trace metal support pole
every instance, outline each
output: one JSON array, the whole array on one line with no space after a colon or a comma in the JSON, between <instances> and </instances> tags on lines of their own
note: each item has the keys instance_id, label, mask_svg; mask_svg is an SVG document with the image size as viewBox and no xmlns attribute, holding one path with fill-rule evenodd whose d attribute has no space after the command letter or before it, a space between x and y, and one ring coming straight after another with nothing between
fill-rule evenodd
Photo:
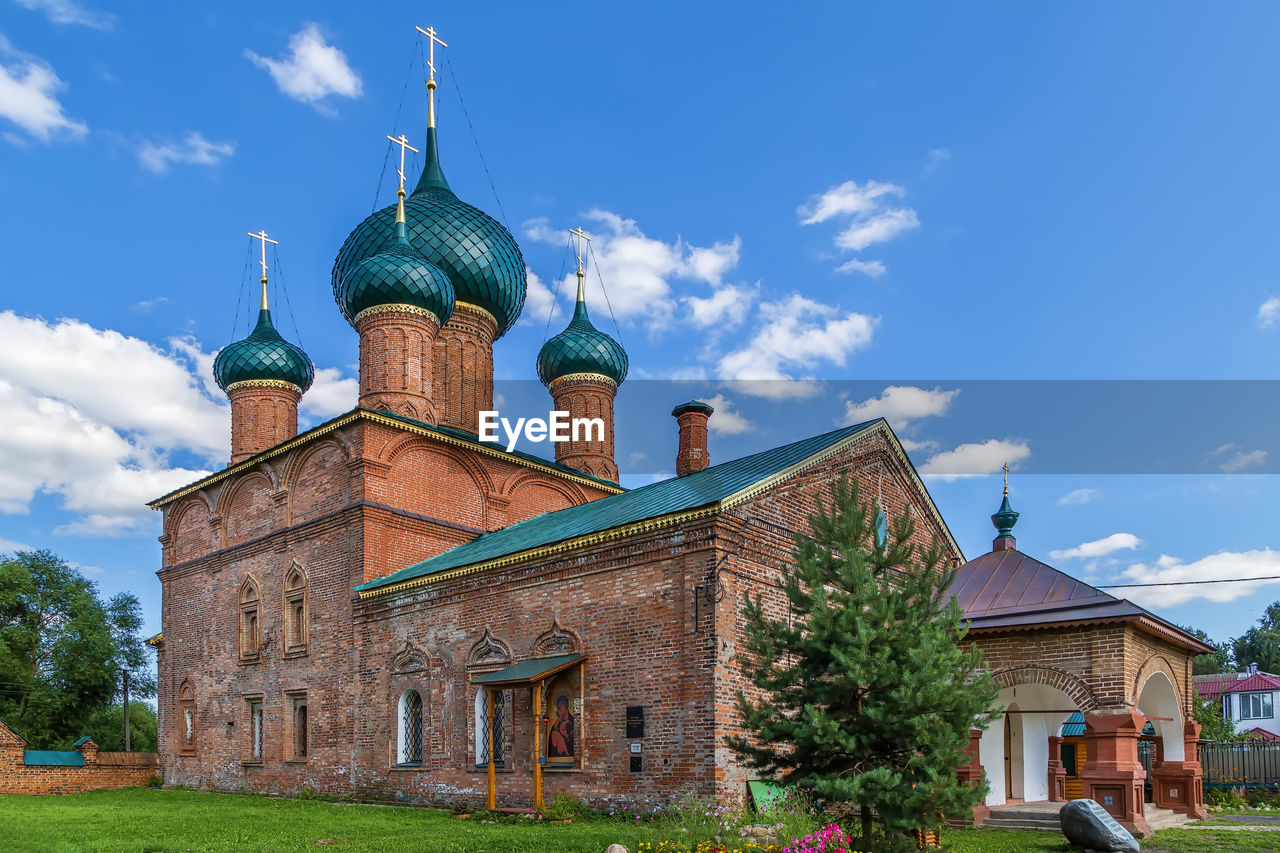
<instances>
[{"instance_id":1,"label":"metal support pole","mask_svg":"<svg viewBox=\"0 0 1280 853\"><path fill-rule=\"evenodd\" d=\"M540 810L544 807L543 792L542 741L543 734L542 721L542 701L545 679L538 681L534 686L534 728L533 732L534 752L534 808Z\"/></svg>"},{"instance_id":2,"label":"metal support pole","mask_svg":"<svg viewBox=\"0 0 1280 853\"><path fill-rule=\"evenodd\" d=\"M124 731L124 752L131 752L130 710L129 695L129 672L126 668L121 670L123 678L123 709Z\"/></svg>"}]
</instances>

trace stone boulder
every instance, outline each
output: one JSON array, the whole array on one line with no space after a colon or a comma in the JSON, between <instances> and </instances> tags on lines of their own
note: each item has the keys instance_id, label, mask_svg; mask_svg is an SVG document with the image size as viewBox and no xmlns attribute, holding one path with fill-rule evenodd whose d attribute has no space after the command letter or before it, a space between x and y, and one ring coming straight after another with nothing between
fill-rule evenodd
<instances>
[{"instance_id":1,"label":"stone boulder","mask_svg":"<svg viewBox=\"0 0 1280 853\"><path fill-rule=\"evenodd\" d=\"M604 853L628 853L627 848L621 844L615 843L609 846Z\"/></svg>"},{"instance_id":2,"label":"stone boulder","mask_svg":"<svg viewBox=\"0 0 1280 853\"><path fill-rule=\"evenodd\" d=\"M1080 799L1068 802L1060 809L1059 818L1063 834L1071 844L1089 853L1137 853L1141 849L1136 839L1093 799Z\"/></svg>"}]
</instances>

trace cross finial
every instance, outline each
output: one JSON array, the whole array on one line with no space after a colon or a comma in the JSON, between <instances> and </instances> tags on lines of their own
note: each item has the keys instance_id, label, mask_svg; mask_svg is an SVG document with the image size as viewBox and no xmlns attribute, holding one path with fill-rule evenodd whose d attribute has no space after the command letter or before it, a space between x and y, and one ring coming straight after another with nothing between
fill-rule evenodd
<instances>
[{"instance_id":1,"label":"cross finial","mask_svg":"<svg viewBox=\"0 0 1280 853\"><path fill-rule=\"evenodd\" d=\"M264 311L268 309L267 288L268 279L267 275L266 244L270 243L275 245L279 245L279 241L269 238L264 229L256 233L252 232L248 232L249 237L260 240L261 246L261 258L260 262L261 270L261 284L262 288L261 299L261 307Z\"/></svg>"},{"instance_id":2,"label":"cross finial","mask_svg":"<svg viewBox=\"0 0 1280 853\"><path fill-rule=\"evenodd\" d=\"M429 74L426 86L428 93L428 128L435 128L434 99L434 92L437 86L435 80L434 48L437 43L442 47L449 46L439 38L434 26L426 28L415 27L416 31L428 37L428 56L427 63Z\"/></svg>"},{"instance_id":3,"label":"cross finial","mask_svg":"<svg viewBox=\"0 0 1280 853\"><path fill-rule=\"evenodd\" d=\"M405 189L406 176L404 171L406 151L412 151L419 154L419 149L414 148L409 144L406 136L402 134L398 137L387 135L387 139L401 147L400 162L398 173L399 183L398 194L397 222L404 222L404 207L403 200L406 194Z\"/></svg>"},{"instance_id":4,"label":"cross finial","mask_svg":"<svg viewBox=\"0 0 1280 853\"><path fill-rule=\"evenodd\" d=\"M1006 461L1003 465L1003 472L1004 486L1003 493L1006 497L1008 494L1008 480L1009 466Z\"/></svg>"},{"instance_id":5,"label":"cross finial","mask_svg":"<svg viewBox=\"0 0 1280 853\"><path fill-rule=\"evenodd\" d=\"M589 243L591 239L580 227L573 229L569 229L569 233L575 235L577 239L577 259L578 263L577 268L578 289L577 300L580 302L584 301L584 274L583 257L584 241Z\"/></svg>"}]
</instances>

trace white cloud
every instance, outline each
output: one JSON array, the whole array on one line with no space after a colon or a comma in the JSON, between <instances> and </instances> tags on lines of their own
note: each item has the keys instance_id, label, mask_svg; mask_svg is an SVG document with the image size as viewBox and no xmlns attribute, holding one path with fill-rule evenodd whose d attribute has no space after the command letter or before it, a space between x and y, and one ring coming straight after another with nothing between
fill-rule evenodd
<instances>
[{"instance_id":1,"label":"white cloud","mask_svg":"<svg viewBox=\"0 0 1280 853\"><path fill-rule=\"evenodd\" d=\"M887 269L884 263L878 260L866 261L854 258L846 261L835 268L837 273L860 273L873 278L878 278L886 273Z\"/></svg>"},{"instance_id":2,"label":"white cloud","mask_svg":"<svg viewBox=\"0 0 1280 853\"><path fill-rule=\"evenodd\" d=\"M549 318L552 323L564 314L553 293L537 274L527 269L527 281L525 302L518 324L545 328Z\"/></svg>"},{"instance_id":3,"label":"white cloud","mask_svg":"<svg viewBox=\"0 0 1280 853\"><path fill-rule=\"evenodd\" d=\"M267 71L284 94L293 99L314 106L322 112L332 111L318 102L330 95L354 98L362 93L362 80L350 66L344 53L336 47L329 45L315 23L308 23L290 38L289 55L278 59L260 56L251 50L246 50L244 55L257 66Z\"/></svg>"},{"instance_id":4,"label":"white cloud","mask_svg":"<svg viewBox=\"0 0 1280 853\"><path fill-rule=\"evenodd\" d=\"M670 243L646 235L635 221L603 209L592 209L582 217L596 228L588 229L592 240L585 260L587 299L593 317L607 317L610 308L619 323L635 321L655 333L669 331L676 319L686 319L696 324L731 323L744 316L755 298L755 288L725 283L724 276L738 265L742 241L738 238L704 247L691 245L679 238ZM559 247L567 245L567 232L553 228L548 220L541 218L524 222L524 233L532 240ZM674 284L677 280L711 288L711 296L688 295L681 299L676 297ZM570 300L576 295L576 273L569 272L559 286L562 300ZM681 303L688 305L688 315L678 316ZM608 290L607 300L600 283L601 276Z\"/></svg>"},{"instance_id":5,"label":"white cloud","mask_svg":"<svg viewBox=\"0 0 1280 853\"><path fill-rule=\"evenodd\" d=\"M915 386L887 386L879 396L858 402L847 400L844 423L854 423L884 417L895 430L908 426L911 422L922 418L944 415L961 389L945 390L938 388L929 390Z\"/></svg>"},{"instance_id":6,"label":"white cloud","mask_svg":"<svg viewBox=\"0 0 1280 853\"><path fill-rule=\"evenodd\" d=\"M88 129L86 123L68 117L55 94L66 86L49 64L38 58L15 50L4 37L0 35L0 56L8 61L0 62L0 118L7 119L40 141L49 142L55 139L79 139L84 137ZM12 141L20 140L15 135L5 134Z\"/></svg>"},{"instance_id":7,"label":"white cloud","mask_svg":"<svg viewBox=\"0 0 1280 853\"><path fill-rule=\"evenodd\" d=\"M871 343L877 319L867 315L841 310L794 293L785 299L761 304L759 313L765 319L745 346L725 355L719 360L718 367L723 378L747 380L790 380L795 371L807 371L825 362L842 367L851 353Z\"/></svg>"},{"instance_id":8,"label":"white cloud","mask_svg":"<svg viewBox=\"0 0 1280 853\"><path fill-rule=\"evenodd\" d=\"M797 209L801 225L814 225L839 217L849 221L835 237L835 245L842 249L858 252L875 245L889 241L920 225L916 210L898 203L905 194L905 189L892 183L873 181L861 185L850 179L825 191ZM836 267L837 272L859 272L876 277L886 272L882 261L855 258Z\"/></svg>"},{"instance_id":9,"label":"white cloud","mask_svg":"<svg viewBox=\"0 0 1280 853\"><path fill-rule=\"evenodd\" d=\"M300 411L322 422L349 411L356 407L359 394L359 384L356 378L343 376L339 368L316 368L314 381L309 390L304 394L300 403Z\"/></svg>"},{"instance_id":10,"label":"white cloud","mask_svg":"<svg viewBox=\"0 0 1280 853\"><path fill-rule=\"evenodd\" d=\"M722 394L718 394L709 398L705 402L712 406L714 411L708 422L708 428L712 433L731 435L742 434L754 428L754 424L740 413L734 410L734 403Z\"/></svg>"},{"instance_id":11,"label":"white cloud","mask_svg":"<svg viewBox=\"0 0 1280 853\"><path fill-rule=\"evenodd\" d=\"M1061 506L1076 505L1082 505L1090 502L1100 495L1100 491L1092 488L1081 488L1072 491L1062 496L1057 500L1057 504Z\"/></svg>"},{"instance_id":12,"label":"white cloud","mask_svg":"<svg viewBox=\"0 0 1280 853\"><path fill-rule=\"evenodd\" d=\"M952 153L949 148L942 147L929 149L926 155L926 161L924 169L925 174L930 174L942 165L948 162L952 159Z\"/></svg>"},{"instance_id":13,"label":"white cloud","mask_svg":"<svg viewBox=\"0 0 1280 853\"><path fill-rule=\"evenodd\" d=\"M165 142L143 141L136 153L140 164L146 169L155 173L165 173L172 164L187 164L215 166L234 153L237 145L231 141L211 141L198 132L188 131L180 142L171 141Z\"/></svg>"},{"instance_id":14,"label":"white cloud","mask_svg":"<svg viewBox=\"0 0 1280 853\"><path fill-rule=\"evenodd\" d=\"M1237 473L1247 469L1264 465L1270 455L1264 450L1238 451L1230 458L1219 464L1219 470L1228 473Z\"/></svg>"},{"instance_id":15,"label":"white cloud","mask_svg":"<svg viewBox=\"0 0 1280 853\"><path fill-rule=\"evenodd\" d=\"M14 0L21 6L29 10L42 12L53 23L79 25L102 30L110 30L115 24L115 15L90 9L72 0Z\"/></svg>"},{"instance_id":16,"label":"white cloud","mask_svg":"<svg viewBox=\"0 0 1280 853\"><path fill-rule=\"evenodd\" d=\"M1135 564L1124 571L1125 580L1137 583L1158 583L1280 576L1280 553L1267 548L1242 552L1222 551L1189 563L1168 555L1162 555L1153 565ZM1200 598L1215 602L1228 602L1257 593L1261 588L1279 581L1258 581L1254 582L1216 583L1117 589L1110 592L1127 598L1144 607L1157 608L1175 607Z\"/></svg>"},{"instance_id":17,"label":"white cloud","mask_svg":"<svg viewBox=\"0 0 1280 853\"><path fill-rule=\"evenodd\" d=\"M0 537L0 555L11 555L18 551L27 551L38 550L28 544Z\"/></svg>"},{"instance_id":18,"label":"white cloud","mask_svg":"<svg viewBox=\"0 0 1280 853\"><path fill-rule=\"evenodd\" d=\"M168 298L163 296L154 297L154 298L138 301L131 306L131 310L141 313L146 313L157 306L169 302Z\"/></svg>"},{"instance_id":19,"label":"white cloud","mask_svg":"<svg viewBox=\"0 0 1280 853\"><path fill-rule=\"evenodd\" d=\"M1257 322L1264 328L1270 328L1275 327L1280 318L1280 297L1273 297L1266 300L1260 305L1257 315Z\"/></svg>"},{"instance_id":20,"label":"white cloud","mask_svg":"<svg viewBox=\"0 0 1280 853\"><path fill-rule=\"evenodd\" d=\"M1007 463L1011 469L1032 455L1026 441L991 439L985 442L962 444L953 449L939 452L930 457L920 468L921 474L937 476L942 479L953 479L958 477L993 474L1001 470L1002 466Z\"/></svg>"},{"instance_id":21,"label":"white cloud","mask_svg":"<svg viewBox=\"0 0 1280 853\"><path fill-rule=\"evenodd\" d=\"M1130 533L1123 532L1112 534L1101 539L1090 541L1068 549L1051 550L1048 555L1056 560L1085 558L1083 559L1093 559L1111 554L1121 550L1133 550L1139 548L1143 544L1140 538Z\"/></svg>"}]
</instances>

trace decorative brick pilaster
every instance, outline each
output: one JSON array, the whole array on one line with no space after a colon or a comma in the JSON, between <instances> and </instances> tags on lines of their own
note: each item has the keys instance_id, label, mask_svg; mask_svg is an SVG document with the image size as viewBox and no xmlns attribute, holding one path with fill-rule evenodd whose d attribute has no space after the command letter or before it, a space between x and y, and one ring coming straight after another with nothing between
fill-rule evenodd
<instances>
[{"instance_id":1,"label":"decorative brick pilaster","mask_svg":"<svg viewBox=\"0 0 1280 853\"><path fill-rule=\"evenodd\" d=\"M968 784L975 787L981 786L985 779L985 771L981 763L979 751L982 734L982 729L970 729L969 744L966 749L965 753L968 759L966 763L957 768L957 777L962 784ZM972 808L972 825L981 826L990 816L990 809L985 802L981 801Z\"/></svg>"},{"instance_id":2,"label":"decorative brick pilaster","mask_svg":"<svg viewBox=\"0 0 1280 853\"><path fill-rule=\"evenodd\" d=\"M438 320L431 312L408 305L383 305L364 310L356 317L355 326L360 336L360 406L368 409L386 411L432 424L436 423L438 410L433 401L433 353L439 327Z\"/></svg>"},{"instance_id":3,"label":"decorative brick pilaster","mask_svg":"<svg viewBox=\"0 0 1280 853\"><path fill-rule=\"evenodd\" d=\"M249 380L231 384L226 389L231 405L231 464L235 464L254 455L277 445L297 435L298 411L301 389L290 383L278 380Z\"/></svg>"},{"instance_id":4,"label":"decorative brick pilaster","mask_svg":"<svg viewBox=\"0 0 1280 853\"><path fill-rule=\"evenodd\" d=\"M1061 759L1061 750L1063 738L1059 736L1049 736L1048 741L1049 756L1047 766L1049 801L1054 802L1066 802L1066 775L1065 766Z\"/></svg>"},{"instance_id":5,"label":"decorative brick pilaster","mask_svg":"<svg viewBox=\"0 0 1280 853\"><path fill-rule=\"evenodd\" d=\"M613 408L616 386L610 379L598 374L570 374L554 381L549 387L556 411L568 411L571 424L570 441L555 443L555 459L561 464L602 479L618 482L619 474L614 455L614 423ZM572 423L573 419L598 419L603 422L603 430L593 426L580 431L578 440L573 440Z\"/></svg>"},{"instance_id":6,"label":"decorative brick pilaster","mask_svg":"<svg viewBox=\"0 0 1280 853\"><path fill-rule=\"evenodd\" d=\"M1144 787L1145 773L1138 757L1138 742L1145 720L1140 714L1131 711L1107 716L1086 716L1086 730L1087 760L1081 772L1084 797L1093 799L1137 837L1146 837L1152 832L1144 817Z\"/></svg>"},{"instance_id":7,"label":"decorative brick pilaster","mask_svg":"<svg viewBox=\"0 0 1280 853\"><path fill-rule=\"evenodd\" d=\"M1203 802L1203 790L1202 771L1198 755L1200 724L1191 719L1184 723L1183 737L1185 753L1182 761L1162 761L1152 767L1153 797L1157 806L1185 814L1194 819L1203 819L1207 814Z\"/></svg>"},{"instance_id":8,"label":"decorative brick pilaster","mask_svg":"<svg viewBox=\"0 0 1280 853\"><path fill-rule=\"evenodd\" d=\"M440 425L452 427L474 434L478 433L478 412L493 409L493 344L498 335L499 327L493 315L479 307L459 301L451 318L440 330L434 345L433 374L435 385L435 401Z\"/></svg>"}]
</instances>

